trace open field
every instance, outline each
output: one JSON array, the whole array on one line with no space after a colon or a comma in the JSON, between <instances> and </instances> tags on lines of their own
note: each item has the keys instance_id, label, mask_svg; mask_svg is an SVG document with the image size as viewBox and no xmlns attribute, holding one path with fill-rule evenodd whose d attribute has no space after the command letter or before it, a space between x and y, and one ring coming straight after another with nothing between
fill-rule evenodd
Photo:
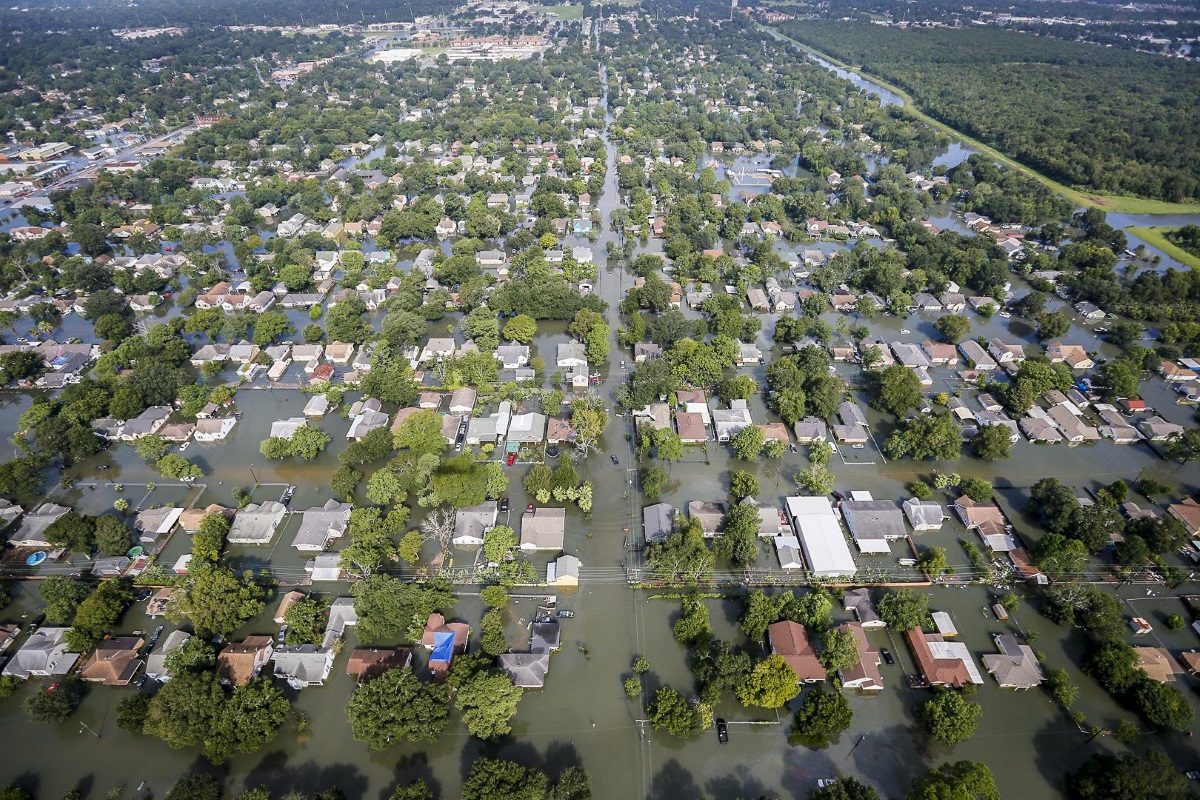
<instances>
[{"instance_id":1,"label":"open field","mask_svg":"<svg viewBox=\"0 0 1200 800\"><path fill-rule=\"evenodd\" d=\"M565 4L560 5L546 6L539 6L537 9L546 14L555 16L561 20L578 20L582 18L583 14L583 5Z\"/></svg>"},{"instance_id":2,"label":"open field","mask_svg":"<svg viewBox=\"0 0 1200 800\"><path fill-rule=\"evenodd\" d=\"M1200 258L1182 249L1167 239L1165 235L1174 229L1163 227L1132 227L1127 229L1129 233L1144 241L1148 244L1161 250L1172 258L1194 269L1200 269Z\"/></svg>"}]
</instances>

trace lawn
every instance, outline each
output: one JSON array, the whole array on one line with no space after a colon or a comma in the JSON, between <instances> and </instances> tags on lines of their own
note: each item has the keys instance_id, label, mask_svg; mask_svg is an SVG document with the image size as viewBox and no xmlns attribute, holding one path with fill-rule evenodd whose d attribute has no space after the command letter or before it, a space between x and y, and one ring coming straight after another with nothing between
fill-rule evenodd
<instances>
[{"instance_id":1,"label":"lawn","mask_svg":"<svg viewBox=\"0 0 1200 800\"><path fill-rule=\"evenodd\" d=\"M1193 269L1200 270L1200 258L1189 253L1171 242L1166 238L1166 234L1176 229L1168 227L1130 227L1126 231L1150 245L1160 250L1168 256Z\"/></svg>"},{"instance_id":2,"label":"lawn","mask_svg":"<svg viewBox=\"0 0 1200 800\"><path fill-rule=\"evenodd\" d=\"M549 15L553 15L557 17L561 20L578 20L583 18L583 5L563 4L565 5L541 6L540 10Z\"/></svg>"},{"instance_id":3,"label":"lawn","mask_svg":"<svg viewBox=\"0 0 1200 800\"><path fill-rule=\"evenodd\" d=\"M1093 207L1107 212L1137 214L1166 214L1195 213L1200 210L1200 206L1143 198L1108 195L1072 189L1015 160L995 149L923 113L908 93L880 78L865 73L859 68L841 61L831 55L798 42L775 31L771 31L781 38L842 68L856 73L861 77L895 93L903 99L906 108L923 121L938 130L942 131L1008 167L1022 171L1035 178L1070 201L1084 207Z\"/></svg>"}]
</instances>

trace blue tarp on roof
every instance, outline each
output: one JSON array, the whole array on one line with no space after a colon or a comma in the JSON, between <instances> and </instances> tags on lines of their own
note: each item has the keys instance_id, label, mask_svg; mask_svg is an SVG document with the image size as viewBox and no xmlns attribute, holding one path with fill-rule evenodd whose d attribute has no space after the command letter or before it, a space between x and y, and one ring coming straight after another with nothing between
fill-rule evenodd
<instances>
[{"instance_id":1,"label":"blue tarp on roof","mask_svg":"<svg viewBox=\"0 0 1200 800\"><path fill-rule=\"evenodd\" d=\"M430 658L430 662L450 662L453 656L455 635L452 631L445 631L434 633L434 646Z\"/></svg>"}]
</instances>

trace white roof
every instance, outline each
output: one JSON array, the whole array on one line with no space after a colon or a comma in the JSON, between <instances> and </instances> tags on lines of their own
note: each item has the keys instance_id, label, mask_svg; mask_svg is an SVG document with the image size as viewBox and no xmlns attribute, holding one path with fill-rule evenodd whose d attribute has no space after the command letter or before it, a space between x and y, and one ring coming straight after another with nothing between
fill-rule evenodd
<instances>
[{"instance_id":1,"label":"white roof","mask_svg":"<svg viewBox=\"0 0 1200 800\"><path fill-rule=\"evenodd\" d=\"M934 623L939 633L945 636L952 636L957 635L957 630L949 614L943 611L938 611L931 614Z\"/></svg>"},{"instance_id":2,"label":"white roof","mask_svg":"<svg viewBox=\"0 0 1200 800\"><path fill-rule=\"evenodd\" d=\"M984 684L982 676L966 644L959 642L950 642L930 640L928 646L934 658L938 659L959 660L963 662L973 683L978 684Z\"/></svg>"},{"instance_id":3,"label":"white roof","mask_svg":"<svg viewBox=\"0 0 1200 800\"><path fill-rule=\"evenodd\" d=\"M820 577L853 576L857 568L837 518L827 497L798 497L794 496L786 498L788 513L792 518L809 567L813 574Z\"/></svg>"}]
</instances>

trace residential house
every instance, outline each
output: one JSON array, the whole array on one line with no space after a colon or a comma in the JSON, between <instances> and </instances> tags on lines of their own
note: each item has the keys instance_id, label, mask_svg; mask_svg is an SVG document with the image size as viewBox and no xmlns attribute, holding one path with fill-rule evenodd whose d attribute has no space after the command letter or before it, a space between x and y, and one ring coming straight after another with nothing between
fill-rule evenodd
<instances>
[{"instance_id":1,"label":"residential house","mask_svg":"<svg viewBox=\"0 0 1200 800\"><path fill-rule=\"evenodd\" d=\"M714 537L722 531L726 507L724 503L718 502L692 501L688 503L688 516L700 523L704 537Z\"/></svg>"},{"instance_id":2,"label":"residential house","mask_svg":"<svg viewBox=\"0 0 1200 800\"><path fill-rule=\"evenodd\" d=\"M346 435L347 441L359 441L372 431L376 429L386 427L390 421L390 416L382 410L382 402L377 398L370 398L357 401L350 407L351 425Z\"/></svg>"},{"instance_id":3,"label":"residential house","mask_svg":"<svg viewBox=\"0 0 1200 800\"><path fill-rule=\"evenodd\" d=\"M858 426L864 428L868 427L866 416L857 405L849 401L843 401L838 408L838 414L841 421L845 426Z\"/></svg>"},{"instance_id":4,"label":"residential house","mask_svg":"<svg viewBox=\"0 0 1200 800\"><path fill-rule=\"evenodd\" d=\"M797 683L812 683L823 682L828 678L825 670L808 639L807 633L803 625L790 621L779 621L768 626L768 640L773 654L780 655L797 676Z\"/></svg>"},{"instance_id":5,"label":"residential house","mask_svg":"<svg viewBox=\"0 0 1200 800\"><path fill-rule=\"evenodd\" d=\"M666 503L658 503L644 508L642 513L645 543L650 544L664 541L674 534L674 523L675 511L674 507Z\"/></svg>"},{"instance_id":6,"label":"residential house","mask_svg":"<svg viewBox=\"0 0 1200 800\"><path fill-rule=\"evenodd\" d=\"M141 438L158 433L172 413L172 409L167 406L153 406L146 409L133 419L126 421L120 433L120 439L124 441L134 441Z\"/></svg>"},{"instance_id":7,"label":"residential house","mask_svg":"<svg viewBox=\"0 0 1200 800\"><path fill-rule=\"evenodd\" d=\"M803 445L809 445L819 442L825 442L829 436L825 421L815 417L806 417L795 422L794 429L797 443Z\"/></svg>"},{"instance_id":8,"label":"residential house","mask_svg":"<svg viewBox=\"0 0 1200 800\"><path fill-rule=\"evenodd\" d=\"M1166 512L1179 520L1193 537L1200 536L1200 504L1194 498L1187 498L1180 502L1170 504Z\"/></svg>"},{"instance_id":9,"label":"residential house","mask_svg":"<svg viewBox=\"0 0 1200 800\"><path fill-rule=\"evenodd\" d=\"M841 503L841 514L860 552L864 554L890 554L890 541L904 538L907 534L902 510L893 502L884 500L870 500L862 501L851 500Z\"/></svg>"},{"instance_id":10,"label":"residential house","mask_svg":"<svg viewBox=\"0 0 1200 800\"><path fill-rule=\"evenodd\" d=\"M330 540L343 537L349 521L352 504L342 503L330 498L321 508L311 508L302 512L302 519L300 527L293 540L292 546L302 552L322 552L328 547Z\"/></svg>"},{"instance_id":11,"label":"residential house","mask_svg":"<svg viewBox=\"0 0 1200 800\"><path fill-rule=\"evenodd\" d=\"M1082 346L1061 344L1058 340L1054 340L1046 347L1046 356L1051 363L1066 363L1072 370L1081 370L1092 369L1095 365L1094 361L1089 357L1086 351Z\"/></svg>"},{"instance_id":12,"label":"residential house","mask_svg":"<svg viewBox=\"0 0 1200 800\"><path fill-rule=\"evenodd\" d=\"M453 544L460 547L469 546L482 546L485 533L495 527L498 516L498 507L495 500L487 500L478 506L457 509L455 518Z\"/></svg>"},{"instance_id":13,"label":"residential house","mask_svg":"<svg viewBox=\"0 0 1200 800\"><path fill-rule=\"evenodd\" d=\"M110 686L127 686L144 664L139 657L141 648L146 644L140 636L116 636L102 640L84 662L79 675L84 681L101 683Z\"/></svg>"},{"instance_id":14,"label":"residential house","mask_svg":"<svg viewBox=\"0 0 1200 800\"><path fill-rule=\"evenodd\" d=\"M1156 415L1140 422L1137 427L1150 441L1161 442L1183 435L1184 430L1182 426L1169 422Z\"/></svg>"},{"instance_id":15,"label":"residential house","mask_svg":"<svg viewBox=\"0 0 1200 800\"><path fill-rule=\"evenodd\" d=\"M902 505L904 513L912 527L915 531L934 530L940 529L946 517L945 510L941 504L933 501L911 498L904 501Z\"/></svg>"},{"instance_id":16,"label":"residential house","mask_svg":"<svg viewBox=\"0 0 1200 800\"><path fill-rule=\"evenodd\" d=\"M352 651L348 660L346 673L358 683L375 678L393 669L405 669L411 666L411 649L403 647L395 648L359 648Z\"/></svg>"},{"instance_id":17,"label":"residential house","mask_svg":"<svg viewBox=\"0 0 1200 800\"><path fill-rule=\"evenodd\" d=\"M53 503L43 503L35 509L25 514L18 529L10 538L10 543L13 547L22 548L51 548L52 544L45 537L45 530L58 519L72 510L68 507L60 506Z\"/></svg>"},{"instance_id":18,"label":"residential house","mask_svg":"<svg viewBox=\"0 0 1200 800\"><path fill-rule=\"evenodd\" d=\"M1197 374L1194 370L1177 364L1164 358L1159 364L1158 371L1165 381L1169 383L1183 383L1196 380Z\"/></svg>"},{"instance_id":19,"label":"residential house","mask_svg":"<svg viewBox=\"0 0 1200 800\"><path fill-rule=\"evenodd\" d=\"M160 682L167 682L171 676L167 667L167 657L173 652L184 645L192 638L192 634L182 630L175 630L169 633L161 646L153 650L146 658L146 669L145 673L147 677Z\"/></svg>"},{"instance_id":20,"label":"residential house","mask_svg":"<svg viewBox=\"0 0 1200 800\"><path fill-rule=\"evenodd\" d=\"M322 582L336 582L341 580L342 572L339 553L322 553L306 563L304 569L311 583Z\"/></svg>"},{"instance_id":21,"label":"residential house","mask_svg":"<svg viewBox=\"0 0 1200 800\"><path fill-rule=\"evenodd\" d=\"M289 686L297 690L310 686L323 685L331 672L336 653L335 648L306 644L293 646L285 645L276 648L274 655L274 676L287 682Z\"/></svg>"},{"instance_id":22,"label":"residential house","mask_svg":"<svg viewBox=\"0 0 1200 800\"><path fill-rule=\"evenodd\" d=\"M64 627L41 627L31 634L22 645L11 657L0 672L0 676L24 679L40 676L46 677L67 675L71 672L80 657L78 653L69 652L65 640L66 634L71 629Z\"/></svg>"},{"instance_id":23,"label":"residential house","mask_svg":"<svg viewBox=\"0 0 1200 800\"><path fill-rule=\"evenodd\" d=\"M452 393L448 410L452 414L468 414L472 412L476 403L477 397L477 391L473 388L465 387L456 390Z\"/></svg>"},{"instance_id":24,"label":"residential house","mask_svg":"<svg viewBox=\"0 0 1200 800\"><path fill-rule=\"evenodd\" d=\"M766 293L762 289L755 287L747 289L747 299L751 309L755 311L766 312L770 310L770 304Z\"/></svg>"},{"instance_id":25,"label":"residential house","mask_svg":"<svg viewBox=\"0 0 1200 800\"><path fill-rule=\"evenodd\" d=\"M936 343L926 339L922 344L922 348L929 361L932 365L953 367L957 365L958 361L958 353L954 345L942 343Z\"/></svg>"},{"instance_id":26,"label":"residential house","mask_svg":"<svg viewBox=\"0 0 1200 800\"><path fill-rule=\"evenodd\" d=\"M1023 362L1026 358L1023 346L1018 343L1008 343L998 338L992 338L988 345L987 352L998 365Z\"/></svg>"},{"instance_id":27,"label":"residential house","mask_svg":"<svg viewBox=\"0 0 1200 800\"><path fill-rule=\"evenodd\" d=\"M868 641L862 624L854 622L840 624L837 629L853 637L857 647L858 657L857 662L847 667L838 669L843 688L853 688L865 691L881 691L884 687L882 675L880 669L881 661L879 651L871 647Z\"/></svg>"},{"instance_id":28,"label":"residential house","mask_svg":"<svg viewBox=\"0 0 1200 800\"><path fill-rule=\"evenodd\" d=\"M1167 683L1176 681L1181 671L1167 649L1163 647L1137 646L1133 648L1137 657L1136 667L1144 673L1148 679L1160 683Z\"/></svg>"},{"instance_id":29,"label":"residential house","mask_svg":"<svg viewBox=\"0 0 1200 800\"><path fill-rule=\"evenodd\" d=\"M546 583L550 586L565 588L577 587L579 583L579 571L582 564L576 556L564 555L548 564Z\"/></svg>"},{"instance_id":30,"label":"residential house","mask_svg":"<svg viewBox=\"0 0 1200 800\"><path fill-rule=\"evenodd\" d=\"M742 366L759 365L762 360L762 353L755 343L738 342L739 353L738 358L738 364Z\"/></svg>"},{"instance_id":31,"label":"residential house","mask_svg":"<svg viewBox=\"0 0 1200 800\"><path fill-rule=\"evenodd\" d=\"M138 535L139 542L150 545L154 544L163 536L169 533L178 522L183 512L182 508L166 506L139 511L135 519L134 528Z\"/></svg>"},{"instance_id":32,"label":"residential house","mask_svg":"<svg viewBox=\"0 0 1200 800\"><path fill-rule=\"evenodd\" d=\"M661 358L663 353L662 349L659 345L651 343L639 342L634 344L633 349L634 363L642 363L646 361Z\"/></svg>"},{"instance_id":33,"label":"residential house","mask_svg":"<svg viewBox=\"0 0 1200 800\"><path fill-rule=\"evenodd\" d=\"M282 521L287 510L283 504L276 501L265 501L260 504L249 504L236 512L226 540L231 544L254 545L263 545L271 541L278 526Z\"/></svg>"},{"instance_id":34,"label":"residential house","mask_svg":"<svg viewBox=\"0 0 1200 800\"><path fill-rule=\"evenodd\" d=\"M994 641L1001 654L986 654L982 656L984 669L993 675L1001 687L1026 690L1040 685L1045 678L1044 672L1032 648L1028 645L1020 643L1016 637L1010 634L994 635Z\"/></svg>"},{"instance_id":35,"label":"residential house","mask_svg":"<svg viewBox=\"0 0 1200 800\"><path fill-rule=\"evenodd\" d=\"M863 628L884 628L885 624L878 614L875 605L872 601L869 588L862 587L846 590L843 595L844 610L853 612L858 624Z\"/></svg>"},{"instance_id":36,"label":"residential house","mask_svg":"<svg viewBox=\"0 0 1200 800\"><path fill-rule=\"evenodd\" d=\"M224 417L220 418L199 419L197 420L193 437L197 442L212 442L225 440L237 424L237 417Z\"/></svg>"},{"instance_id":37,"label":"residential house","mask_svg":"<svg viewBox=\"0 0 1200 800\"><path fill-rule=\"evenodd\" d=\"M926 633L918 627L908 631L905 635L917 665L918 672L925 685L961 688L968 683L980 684L984 682L966 645L960 642L946 642L942 635Z\"/></svg>"},{"instance_id":38,"label":"residential house","mask_svg":"<svg viewBox=\"0 0 1200 800\"><path fill-rule=\"evenodd\" d=\"M221 682L235 686L245 685L255 678L272 658L274 651L274 639L270 636L255 635L247 637L241 642L226 646L217 654L216 673Z\"/></svg>"},{"instance_id":39,"label":"residential house","mask_svg":"<svg viewBox=\"0 0 1200 800\"><path fill-rule=\"evenodd\" d=\"M685 444L699 444L708 441L708 429L701 414L693 412L678 412L675 419L678 435Z\"/></svg>"},{"instance_id":40,"label":"residential house","mask_svg":"<svg viewBox=\"0 0 1200 800\"><path fill-rule=\"evenodd\" d=\"M526 345L510 344L497 347L494 354L503 369L516 369L524 366L528 364L530 360L530 348Z\"/></svg>"},{"instance_id":41,"label":"residential house","mask_svg":"<svg viewBox=\"0 0 1200 800\"><path fill-rule=\"evenodd\" d=\"M736 399L730 402L731 408L727 410L717 409L712 412L713 423L715 428L718 441L729 441L743 429L749 427L753 424L748 407L747 401L743 399Z\"/></svg>"},{"instance_id":42,"label":"residential house","mask_svg":"<svg viewBox=\"0 0 1200 800\"><path fill-rule=\"evenodd\" d=\"M471 627L464 623L447 623L442 613L434 612L429 615L422 637L422 644L431 651L427 665L436 678L443 680L454 656L466 652Z\"/></svg>"},{"instance_id":43,"label":"residential house","mask_svg":"<svg viewBox=\"0 0 1200 800\"><path fill-rule=\"evenodd\" d=\"M565 522L566 508L537 507L532 512L528 511L522 515L520 539L520 549L524 551L562 551L565 537Z\"/></svg>"},{"instance_id":44,"label":"residential house","mask_svg":"<svg viewBox=\"0 0 1200 800\"><path fill-rule=\"evenodd\" d=\"M969 339L959 343L959 349L965 359L973 365L973 369L980 371L990 371L996 369L997 363L987 351L975 341Z\"/></svg>"},{"instance_id":45,"label":"residential house","mask_svg":"<svg viewBox=\"0 0 1200 800\"><path fill-rule=\"evenodd\" d=\"M1094 304L1087 301L1081 301L1074 304L1074 310L1083 318L1089 320L1100 320L1104 319L1106 315L1104 311Z\"/></svg>"}]
</instances>

